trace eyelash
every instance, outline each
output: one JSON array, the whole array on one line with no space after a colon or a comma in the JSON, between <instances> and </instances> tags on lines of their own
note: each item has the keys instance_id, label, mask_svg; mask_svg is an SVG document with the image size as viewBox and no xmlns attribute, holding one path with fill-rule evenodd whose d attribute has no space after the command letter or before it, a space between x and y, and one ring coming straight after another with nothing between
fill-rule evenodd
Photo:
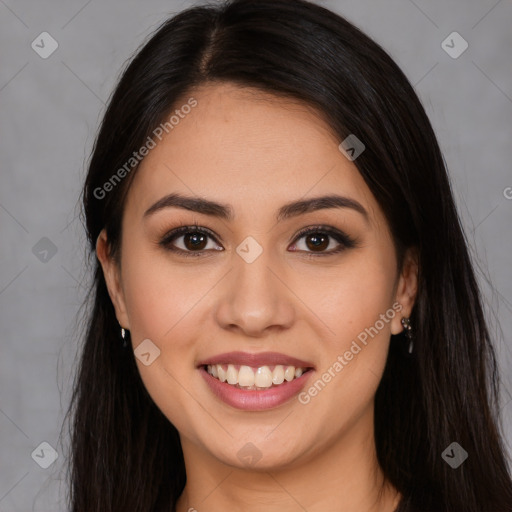
<instances>
[{"instance_id":1,"label":"eyelash","mask_svg":"<svg viewBox=\"0 0 512 512\"><path fill-rule=\"evenodd\" d=\"M302 229L295 237L293 243L295 243L305 236L312 233L328 235L337 241L341 245L337 249L319 253L311 252L306 252L307 256L311 258L330 256L341 252L347 249L353 248L357 246L356 240L344 233L331 227L318 225ZM181 226L167 233L158 244L171 252L188 257L199 257L204 256L204 249L200 251L186 251L174 247L170 244L182 235L193 233L200 233L208 236L214 240L219 245L220 245L210 230L200 227L196 224L192 226Z\"/></svg>"}]
</instances>

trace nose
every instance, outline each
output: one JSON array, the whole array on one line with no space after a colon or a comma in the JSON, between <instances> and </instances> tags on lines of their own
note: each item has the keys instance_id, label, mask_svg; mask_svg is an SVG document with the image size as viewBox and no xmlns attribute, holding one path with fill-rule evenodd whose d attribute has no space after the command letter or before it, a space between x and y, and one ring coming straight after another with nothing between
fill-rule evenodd
<instances>
[{"instance_id":1,"label":"nose","mask_svg":"<svg viewBox=\"0 0 512 512\"><path fill-rule=\"evenodd\" d=\"M215 314L217 322L223 329L232 331L250 337L263 337L270 331L279 331L290 328L293 323L296 314L293 300L294 294L287 285L287 278L283 269L276 261L270 261L270 251L265 251L253 262L249 263L237 254L233 254L233 269L226 277L220 295Z\"/></svg>"}]
</instances>

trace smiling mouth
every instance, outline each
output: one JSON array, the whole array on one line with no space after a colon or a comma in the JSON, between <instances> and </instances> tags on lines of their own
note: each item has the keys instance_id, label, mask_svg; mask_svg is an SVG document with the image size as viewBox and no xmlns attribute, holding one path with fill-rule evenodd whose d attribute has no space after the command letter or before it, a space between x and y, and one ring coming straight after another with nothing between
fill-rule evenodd
<instances>
[{"instance_id":1,"label":"smiling mouth","mask_svg":"<svg viewBox=\"0 0 512 512\"><path fill-rule=\"evenodd\" d=\"M310 367L297 367L290 365L266 365L257 367L253 367L245 365L225 364L209 364L202 366L207 373L221 382L226 383L236 388L246 390L262 390L274 387L278 387L284 383L292 381L299 378L304 374L314 369Z\"/></svg>"}]
</instances>

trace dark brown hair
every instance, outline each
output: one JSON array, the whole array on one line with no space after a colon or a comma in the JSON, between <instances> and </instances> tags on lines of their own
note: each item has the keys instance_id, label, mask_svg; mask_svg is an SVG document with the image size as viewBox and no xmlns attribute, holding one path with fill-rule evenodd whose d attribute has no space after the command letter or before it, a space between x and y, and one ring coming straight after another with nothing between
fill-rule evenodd
<instances>
[{"instance_id":1,"label":"dark brown hair","mask_svg":"<svg viewBox=\"0 0 512 512\"><path fill-rule=\"evenodd\" d=\"M501 512L512 511L512 485L499 426L498 391L495 356L482 310L481 299L440 150L426 113L407 78L387 53L347 20L318 5L300 0L237 0L190 8L164 22L126 67L111 98L94 145L83 193L85 221L94 274L87 330L68 415L71 419L70 506L72 512L173 511L187 479L178 432L155 404L143 385L131 350L123 350L117 320L95 252L96 237L106 227L111 255L118 256L123 211L126 194L137 168L101 198L97 192L130 157L193 87L211 82L231 82L299 100L321 112L341 141L352 133L365 143L366 149L354 162L385 214L397 248L399 263L406 247L417 247L420 267L417 300L410 318L416 335L413 358L402 354L403 334L392 336L387 364L375 398L375 435L378 458L386 477L403 495L400 511ZM455 440L469 453L467 461L453 470L440 455Z\"/></svg>"}]
</instances>

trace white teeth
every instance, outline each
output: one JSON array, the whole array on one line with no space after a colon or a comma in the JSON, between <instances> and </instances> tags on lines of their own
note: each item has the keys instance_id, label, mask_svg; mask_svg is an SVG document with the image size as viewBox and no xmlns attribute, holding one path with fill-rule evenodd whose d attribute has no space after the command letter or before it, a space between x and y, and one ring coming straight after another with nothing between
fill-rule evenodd
<instances>
[{"instance_id":1,"label":"white teeth","mask_svg":"<svg viewBox=\"0 0 512 512\"><path fill-rule=\"evenodd\" d=\"M295 375L295 368L292 366L288 366L284 374L284 377L286 381L292 381Z\"/></svg>"},{"instance_id":2,"label":"white teeth","mask_svg":"<svg viewBox=\"0 0 512 512\"><path fill-rule=\"evenodd\" d=\"M233 364L224 365L216 364L214 365L207 365L207 370L209 374L221 381L240 388L253 389L263 389L282 384L285 380L289 382L296 378L301 377L306 370L300 367L276 365L272 371L269 366L263 366L256 368L241 364L238 371Z\"/></svg>"},{"instance_id":3,"label":"white teeth","mask_svg":"<svg viewBox=\"0 0 512 512\"><path fill-rule=\"evenodd\" d=\"M258 387L268 388L272 386L272 373L268 366L258 367L255 377L255 382L254 384Z\"/></svg>"},{"instance_id":4,"label":"white teeth","mask_svg":"<svg viewBox=\"0 0 512 512\"><path fill-rule=\"evenodd\" d=\"M221 365L215 365L217 368L218 378L221 382L225 382L226 380L226 372L222 367ZM211 371L211 366L209 365L208 364L209 372Z\"/></svg>"},{"instance_id":5,"label":"white teeth","mask_svg":"<svg viewBox=\"0 0 512 512\"><path fill-rule=\"evenodd\" d=\"M273 379L272 377L273 384L278 385L283 383L284 381L284 369L282 365L277 365L274 370L273 373Z\"/></svg>"},{"instance_id":6,"label":"white teeth","mask_svg":"<svg viewBox=\"0 0 512 512\"><path fill-rule=\"evenodd\" d=\"M253 370L248 366L243 365L240 368L238 375L238 384L241 386L253 386L255 383L255 376ZM215 368L216 365L213 365L212 369Z\"/></svg>"},{"instance_id":7,"label":"white teeth","mask_svg":"<svg viewBox=\"0 0 512 512\"><path fill-rule=\"evenodd\" d=\"M227 374L227 381L228 383L233 385L238 383L238 373L234 366L231 364L228 365Z\"/></svg>"}]
</instances>

